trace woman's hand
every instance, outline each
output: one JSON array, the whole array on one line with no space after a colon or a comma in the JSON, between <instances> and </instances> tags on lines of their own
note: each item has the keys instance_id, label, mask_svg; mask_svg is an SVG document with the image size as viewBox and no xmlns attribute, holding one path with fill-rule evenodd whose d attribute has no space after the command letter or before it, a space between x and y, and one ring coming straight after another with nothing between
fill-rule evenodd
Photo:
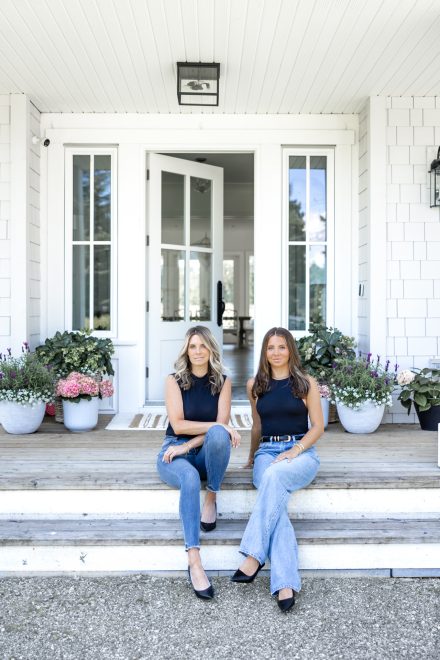
<instances>
[{"instance_id":1,"label":"woman's hand","mask_svg":"<svg viewBox=\"0 0 440 660\"><path fill-rule=\"evenodd\" d=\"M289 463L293 459L298 457L299 456L301 452L295 451L294 452L295 447L293 447L293 448L280 454L279 455L276 459L274 459L273 463L282 462L280 461L287 460Z\"/></svg>"},{"instance_id":2,"label":"woman's hand","mask_svg":"<svg viewBox=\"0 0 440 660\"><path fill-rule=\"evenodd\" d=\"M254 459L253 457L249 457L245 465L242 466L242 469L252 469L254 465Z\"/></svg>"},{"instance_id":3,"label":"woman's hand","mask_svg":"<svg viewBox=\"0 0 440 660\"><path fill-rule=\"evenodd\" d=\"M233 427L227 424L222 424L222 425L229 434L230 435L232 447L236 448L240 446L241 437L237 430Z\"/></svg>"},{"instance_id":4,"label":"woman's hand","mask_svg":"<svg viewBox=\"0 0 440 660\"><path fill-rule=\"evenodd\" d=\"M188 454L188 448L187 443L184 443L180 445L173 445L167 448L163 456L162 461L166 463L171 463L173 459L179 456Z\"/></svg>"}]
</instances>

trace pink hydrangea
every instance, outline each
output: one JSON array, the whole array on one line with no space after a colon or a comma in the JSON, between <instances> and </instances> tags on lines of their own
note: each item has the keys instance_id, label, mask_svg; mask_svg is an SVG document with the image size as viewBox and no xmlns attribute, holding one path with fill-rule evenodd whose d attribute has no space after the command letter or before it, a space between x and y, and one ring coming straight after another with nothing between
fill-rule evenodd
<instances>
[{"instance_id":1,"label":"pink hydrangea","mask_svg":"<svg viewBox=\"0 0 440 660\"><path fill-rule=\"evenodd\" d=\"M77 372L73 372L65 378L59 381L56 388L56 395L66 399L89 396L94 397L99 395L99 386L97 382L93 377L84 375Z\"/></svg>"},{"instance_id":2,"label":"pink hydrangea","mask_svg":"<svg viewBox=\"0 0 440 660\"><path fill-rule=\"evenodd\" d=\"M114 391L113 386L110 380L103 380L99 385L99 387L101 398L105 398L110 397L112 396Z\"/></svg>"}]
</instances>

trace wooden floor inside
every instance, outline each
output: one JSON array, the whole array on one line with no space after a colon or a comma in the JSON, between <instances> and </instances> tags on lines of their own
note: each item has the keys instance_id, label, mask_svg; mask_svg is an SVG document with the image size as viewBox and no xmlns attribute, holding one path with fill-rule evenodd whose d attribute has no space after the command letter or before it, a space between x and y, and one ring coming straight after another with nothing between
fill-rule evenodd
<instances>
[{"instance_id":1,"label":"wooden floor inside","mask_svg":"<svg viewBox=\"0 0 440 660\"><path fill-rule=\"evenodd\" d=\"M0 490L43 489L147 489L166 488L158 477L155 466L156 456L163 439L163 431L108 431L104 428L110 420L111 416L101 416L98 428L89 433L73 434L51 419L46 419L36 434L22 436L9 435L0 429ZM416 425L382 425L375 434L357 435L346 433L339 424L331 424L317 445L322 467L310 488L440 488L440 470L437 465L437 433L423 431ZM233 450L223 489L252 488L251 471L241 469L247 458L251 432L243 432L241 448Z\"/></svg>"}]
</instances>

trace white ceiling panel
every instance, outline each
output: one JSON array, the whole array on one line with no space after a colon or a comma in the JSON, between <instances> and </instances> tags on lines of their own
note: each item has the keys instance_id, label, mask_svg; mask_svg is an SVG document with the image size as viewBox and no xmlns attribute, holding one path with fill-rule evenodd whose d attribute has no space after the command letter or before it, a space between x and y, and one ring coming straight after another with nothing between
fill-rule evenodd
<instances>
[{"instance_id":1,"label":"white ceiling panel","mask_svg":"<svg viewBox=\"0 0 440 660\"><path fill-rule=\"evenodd\" d=\"M440 0L243 0L0 0L0 93L26 93L41 112L197 113L264 114L357 113L369 95L426 96L440 95ZM180 107L176 101L176 61L221 62L220 107Z\"/></svg>"}]
</instances>

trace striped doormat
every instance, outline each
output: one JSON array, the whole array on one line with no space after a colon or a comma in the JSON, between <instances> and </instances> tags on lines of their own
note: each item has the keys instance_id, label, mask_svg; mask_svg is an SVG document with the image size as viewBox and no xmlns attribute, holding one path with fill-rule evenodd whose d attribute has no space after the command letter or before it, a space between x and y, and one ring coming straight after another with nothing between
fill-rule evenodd
<instances>
[{"instance_id":1,"label":"striped doormat","mask_svg":"<svg viewBox=\"0 0 440 660\"><path fill-rule=\"evenodd\" d=\"M106 427L107 430L123 430L146 431L162 431L166 429L168 425L168 418L165 407L158 407L145 407L140 413L120 413L114 416L110 423ZM231 412L231 423L235 428L243 430L250 430L252 426L251 410L250 406L233 406Z\"/></svg>"}]
</instances>

